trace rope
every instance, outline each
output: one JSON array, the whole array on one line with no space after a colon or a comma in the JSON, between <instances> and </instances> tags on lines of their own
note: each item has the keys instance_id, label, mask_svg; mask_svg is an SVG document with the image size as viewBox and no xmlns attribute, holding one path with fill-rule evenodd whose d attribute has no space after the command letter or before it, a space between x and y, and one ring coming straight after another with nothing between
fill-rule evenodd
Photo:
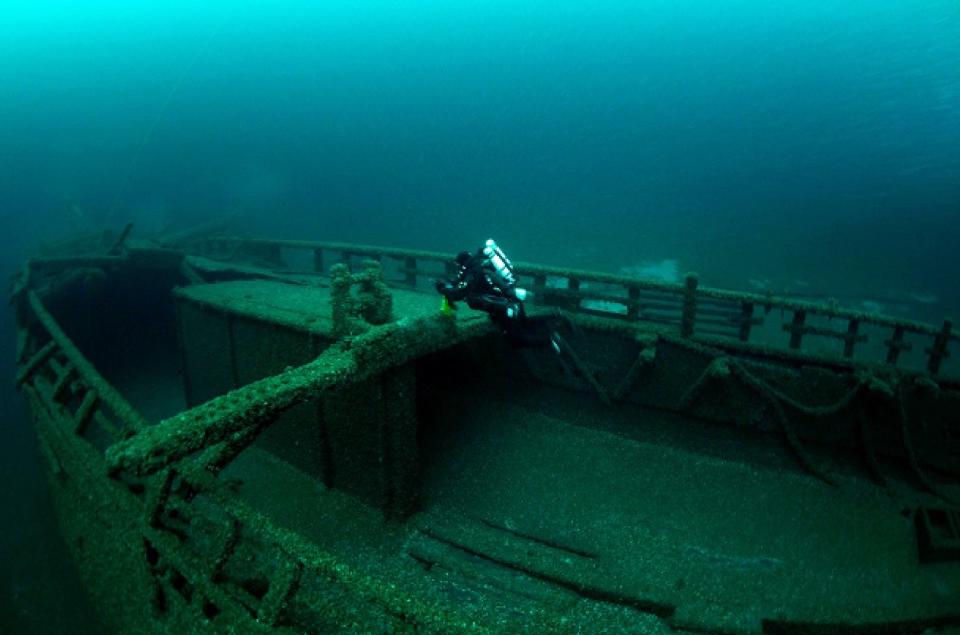
<instances>
[{"instance_id":1,"label":"rope","mask_svg":"<svg viewBox=\"0 0 960 635\"><path fill-rule=\"evenodd\" d=\"M755 392L771 406L787 444L806 470L828 484L836 486L837 482L826 471L819 467L803 446L784 410L784 405L804 414L818 418L835 414L849 407L864 387L872 381L872 376L860 375L855 386L834 403L818 406L804 404L754 375L738 360L729 358L719 349L677 338L665 337L670 342L698 354L713 358L711 362L684 393L679 402L680 409L688 409L708 379L715 377L724 377L731 374ZM880 472L871 442L865 429L866 423L861 416L860 433L869 466L881 483L887 483ZM924 480L929 487L931 483L925 477Z\"/></svg>"},{"instance_id":2,"label":"rope","mask_svg":"<svg viewBox=\"0 0 960 635\"><path fill-rule=\"evenodd\" d=\"M924 472L914 450L909 431L909 420L904 397L903 386L899 385L896 393L900 417L900 430L903 445L910 469L918 480L928 492L953 505L960 504L942 491Z\"/></svg>"},{"instance_id":3,"label":"rope","mask_svg":"<svg viewBox=\"0 0 960 635\"><path fill-rule=\"evenodd\" d=\"M588 366L582 360L576 352L559 333L554 333L554 336L561 348L567 355L573 363L575 368L586 382L590 385L601 401L606 405L611 405L610 399L606 391L593 374Z\"/></svg>"},{"instance_id":4,"label":"rope","mask_svg":"<svg viewBox=\"0 0 960 635\"><path fill-rule=\"evenodd\" d=\"M888 491L892 495L893 493L888 482L882 473L877 459L869 429L866 415L862 406L857 409L857 421L859 441L864 454L864 459L874 480Z\"/></svg>"},{"instance_id":5,"label":"rope","mask_svg":"<svg viewBox=\"0 0 960 635\"><path fill-rule=\"evenodd\" d=\"M833 404L821 406L809 406L801 403L772 386L755 377L751 377L763 390L768 391L780 401L788 405L792 408L802 413L816 417L821 417L835 414L848 406L857 395L866 382L863 378L859 379L856 385L846 394ZM748 373L738 364L736 364L738 372Z\"/></svg>"},{"instance_id":6,"label":"rope","mask_svg":"<svg viewBox=\"0 0 960 635\"><path fill-rule=\"evenodd\" d=\"M689 408L696 395L710 378L732 376L736 377L745 386L755 391L773 410L779 427L788 446L805 470L826 483L833 486L839 485L825 470L819 467L803 446L783 408L785 404L803 413L813 416L820 417L835 413L849 405L859 392L865 381L861 379L855 387L835 403L825 406L809 406L801 403L764 382L750 372L737 360L729 358L717 349L703 345L670 338L670 342L675 342L694 352L713 357L712 361L681 397L679 405L682 410Z\"/></svg>"},{"instance_id":7,"label":"rope","mask_svg":"<svg viewBox=\"0 0 960 635\"><path fill-rule=\"evenodd\" d=\"M679 404L680 408L684 410L690 407L695 397L707 382L710 378L722 378L730 375L730 370L729 365L724 362L722 357L717 357L708 364L699 376L682 395Z\"/></svg>"},{"instance_id":8,"label":"rope","mask_svg":"<svg viewBox=\"0 0 960 635\"><path fill-rule=\"evenodd\" d=\"M751 374L737 362L732 362L730 366L734 375L747 386L754 389L773 409L786 442L797 458L804 469L824 482L832 486L839 485L826 471L818 466L810 455L803 447L798 436L789 421L784 410L777 392L773 390L766 384Z\"/></svg>"}]
</instances>

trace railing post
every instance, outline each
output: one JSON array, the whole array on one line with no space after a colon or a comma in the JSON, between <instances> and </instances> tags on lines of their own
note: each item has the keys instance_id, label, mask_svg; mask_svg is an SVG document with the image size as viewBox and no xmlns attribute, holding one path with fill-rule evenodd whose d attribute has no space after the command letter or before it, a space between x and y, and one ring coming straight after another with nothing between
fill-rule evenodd
<instances>
[{"instance_id":1,"label":"railing post","mask_svg":"<svg viewBox=\"0 0 960 635\"><path fill-rule=\"evenodd\" d=\"M546 287L546 274L536 274L534 277L534 282L533 289L535 293L542 292Z\"/></svg>"},{"instance_id":2,"label":"railing post","mask_svg":"<svg viewBox=\"0 0 960 635\"><path fill-rule=\"evenodd\" d=\"M88 424L95 413L95 409L99 401L99 397L95 389L92 388L87 390L82 402L74 415L73 425L75 433L81 437L84 433Z\"/></svg>"},{"instance_id":3,"label":"railing post","mask_svg":"<svg viewBox=\"0 0 960 635\"><path fill-rule=\"evenodd\" d=\"M905 331L903 326L899 325L895 327L892 339L884 341L888 349L886 359L886 363L895 365L902 350L911 350L911 345L904 342Z\"/></svg>"},{"instance_id":4,"label":"railing post","mask_svg":"<svg viewBox=\"0 0 960 635\"><path fill-rule=\"evenodd\" d=\"M580 309L581 303L580 288L581 282L578 278L568 277L567 288L570 295L563 301L563 306L568 310L576 312Z\"/></svg>"},{"instance_id":5,"label":"railing post","mask_svg":"<svg viewBox=\"0 0 960 635\"><path fill-rule=\"evenodd\" d=\"M853 358L854 348L857 339L857 335L860 322L857 318L850 318L848 325L847 333L844 339L844 357L849 358Z\"/></svg>"},{"instance_id":6,"label":"railing post","mask_svg":"<svg viewBox=\"0 0 960 635\"><path fill-rule=\"evenodd\" d=\"M25 382L35 370L48 360L47 359L57 351L57 345L55 341L50 341L32 355L26 363L19 369L15 379L15 386L19 386Z\"/></svg>"},{"instance_id":7,"label":"railing post","mask_svg":"<svg viewBox=\"0 0 960 635\"><path fill-rule=\"evenodd\" d=\"M802 309L797 309L794 313L791 326L789 328L791 335L789 345L791 349L797 350L801 348L803 334L805 329L806 311Z\"/></svg>"},{"instance_id":8,"label":"railing post","mask_svg":"<svg viewBox=\"0 0 960 635\"><path fill-rule=\"evenodd\" d=\"M314 272L321 273L325 273L324 262L324 258L323 249L319 247L313 249L313 264Z\"/></svg>"},{"instance_id":9,"label":"railing post","mask_svg":"<svg viewBox=\"0 0 960 635\"><path fill-rule=\"evenodd\" d=\"M414 257L406 257L404 261L405 273L405 283L412 287L416 287L417 281L417 259ZM452 264L451 262L446 264Z\"/></svg>"},{"instance_id":10,"label":"railing post","mask_svg":"<svg viewBox=\"0 0 960 635\"><path fill-rule=\"evenodd\" d=\"M698 284L698 279L697 275L692 273L686 275L681 322L681 336L686 337L690 337L694 334L697 310L697 299L696 295Z\"/></svg>"},{"instance_id":11,"label":"railing post","mask_svg":"<svg viewBox=\"0 0 960 635\"><path fill-rule=\"evenodd\" d=\"M629 320L634 321L638 320L640 315L640 288L636 286L628 286L628 306L627 315Z\"/></svg>"},{"instance_id":12,"label":"railing post","mask_svg":"<svg viewBox=\"0 0 960 635\"><path fill-rule=\"evenodd\" d=\"M950 356L947 347L951 335L952 327L952 321L947 318L944 322L940 332L936 337L933 346L926 351L929 355L928 366L929 373L938 373L943 360Z\"/></svg>"},{"instance_id":13,"label":"railing post","mask_svg":"<svg viewBox=\"0 0 960 635\"><path fill-rule=\"evenodd\" d=\"M739 331L739 340L745 342L749 341L750 333L752 328L754 307L753 303L749 302L743 302L741 305L741 309Z\"/></svg>"}]
</instances>

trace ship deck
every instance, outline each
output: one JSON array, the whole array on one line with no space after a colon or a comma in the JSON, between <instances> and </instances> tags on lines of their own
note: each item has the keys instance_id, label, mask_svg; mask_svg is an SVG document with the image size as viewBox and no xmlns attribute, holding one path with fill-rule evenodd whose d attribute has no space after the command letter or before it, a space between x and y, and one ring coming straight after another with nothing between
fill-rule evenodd
<instances>
[{"instance_id":1,"label":"ship deck","mask_svg":"<svg viewBox=\"0 0 960 635\"><path fill-rule=\"evenodd\" d=\"M107 553L122 539L136 547L91 567L93 582L130 579L187 606L181 611L142 595L121 621L135 624L144 609L161 623L202 614L223 624L355 626L362 631L421 625L442 632L578 632L582 626L610 632L823 633L904 632L960 624L957 512L956 383L935 375L952 339L949 321L940 329L805 304L697 288L695 277L677 289L581 272L528 268L543 310L566 310L576 316L564 353L510 347L482 314L462 307L452 319L438 316L438 301L423 278L438 275L436 255L287 242L259 251L274 267L235 266L162 251L156 280L118 256L106 257L107 277L58 278L69 262L46 262L45 293L22 287L20 311L36 319L20 331L22 367L17 377L43 419L37 427L64 502L78 501L77 482L115 498L132 525L103 533L87 509L80 509L71 544L97 544ZM908 336L931 338L926 373L858 359L855 354L913 352ZM311 249L314 274L283 271L282 250ZM819 355L801 343L816 337L843 341L843 355ZM354 274L347 264L358 253L398 260L383 270L367 262ZM846 331L807 322L809 313L848 321ZM324 250L342 256L329 277L321 275ZM889 341L858 330L894 329ZM781 305L780 323L764 324L764 316ZM369 307L393 314L374 320Z\"/></svg>"},{"instance_id":2,"label":"ship deck","mask_svg":"<svg viewBox=\"0 0 960 635\"><path fill-rule=\"evenodd\" d=\"M906 624L955 610L960 584L960 569L951 564L918 564L911 508L924 500L890 473L887 490L854 473L839 476L840 487L832 487L797 470L781 447L765 438L732 441L713 425L650 409L627 433L614 411L604 419L595 408L570 407L559 393L531 392L518 399L510 389L463 394L437 405L447 427L430 444L421 510L402 524L384 526L381 514L340 493L319 487L314 479L265 452L251 447L227 472L241 484L236 491L279 523L304 535L351 564L490 618L492 603L504 624L544 611L575 619L584 610L620 614L625 624L646 622L651 627L726 632L770 632L771 623L831 625Z\"/></svg>"},{"instance_id":3,"label":"ship deck","mask_svg":"<svg viewBox=\"0 0 960 635\"><path fill-rule=\"evenodd\" d=\"M330 286L328 280L317 277L300 284L283 283L269 280L243 280L194 285L182 289L177 292L183 298L218 311L225 311L250 320L273 324L291 329L333 338L332 307ZM394 314L400 319L415 320L435 315L439 307L438 296L413 290L401 289L391 289ZM465 319L481 319L482 315L469 311L464 311Z\"/></svg>"}]
</instances>

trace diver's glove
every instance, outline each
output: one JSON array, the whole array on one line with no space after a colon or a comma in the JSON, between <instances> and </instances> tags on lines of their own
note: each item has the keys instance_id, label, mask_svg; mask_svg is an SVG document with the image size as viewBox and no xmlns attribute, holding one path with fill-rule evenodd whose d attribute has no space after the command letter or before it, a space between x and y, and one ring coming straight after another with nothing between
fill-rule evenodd
<instances>
[{"instance_id":1,"label":"diver's glove","mask_svg":"<svg viewBox=\"0 0 960 635\"><path fill-rule=\"evenodd\" d=\"M455 288L449 281L438 279L434 280L434 285L438 293L445 296L451 293Z\"/></svg>"}]
</instances>

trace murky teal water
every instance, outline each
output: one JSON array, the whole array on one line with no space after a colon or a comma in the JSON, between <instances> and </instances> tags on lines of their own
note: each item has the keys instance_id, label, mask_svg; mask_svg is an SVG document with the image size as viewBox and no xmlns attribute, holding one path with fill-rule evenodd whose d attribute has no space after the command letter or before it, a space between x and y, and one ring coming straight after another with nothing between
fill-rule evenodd
<instances>
[{"instance_id":1,"label":"murky teal water","mask_svg":"<svg viewBox=\"0 0 960 635\"><path fill-rule=\"evenodd\" d=\"M244 230L278 237L304 237L455 251L493 234L515 259L612 271L699 272L704 285L836 295L866 307L933 320L957 314L960 230L960 6L953 0L714 2L339 2L77 3L15 0L0 7L0 265L6 275L39 243L76 230L134 223L142 236L235 211ZM9 429L0 454L5 483L0 573L0 631L37 632L61 628L63 613L87 620L52 528L33 443L19 412L19 398L8 391L2 403ZM11 374L10 316L4 316L2 363Z\"/></svg>"}]
</instances>

